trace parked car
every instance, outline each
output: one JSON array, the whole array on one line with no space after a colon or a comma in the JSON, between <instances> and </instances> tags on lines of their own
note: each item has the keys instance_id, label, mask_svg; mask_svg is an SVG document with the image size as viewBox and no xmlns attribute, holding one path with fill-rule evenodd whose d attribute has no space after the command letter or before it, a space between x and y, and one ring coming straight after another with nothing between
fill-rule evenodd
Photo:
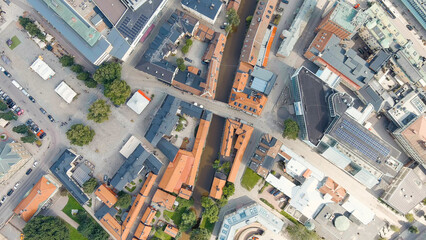
<instances>
[{"instance_id":1,"label":"parked car","mask_svg":"<svg viewBox=\"0 0 426 240\"><path fill-rule=\"evenodd\" d=\"M3 71L3 72L7 77L11 78L12 75L8 72L7 71Z\"/></svg>"},{"instance_id":2,"label":"parked car","mask_svg":"<svg viewBox=\"0 0 426 240\"><path fill-rule=\"evenodd\" d=\"M20 107L17 107L14 109L13 110L17 115L19 111L20 113L21 109Z\"/></svg>"},{"instance_id":3,"label":"parked car","mask_svg":"<svg viewBox=\"0 0 426 240\"><path fill-rule=\"evenodd\" d=\"M362 48L358 48L358 51L362 54L364 54L364 52Z\"/></svg>"},{"instance_id":4,"label":"parked car","mask_svg":"<svg viewBox=\"0 0 426 240\"><path fill-rule=\"evenodd\" d=\"M11 108L12 108L16 105L15 102L12 101L9 105L8 103L8 107Z\"/></svg>"},{"instance_id":5,"label":"parked car","mask_svg":"<svg viewBox=\"0 0 426 240\"><path fill-rule=\"evenodd\" d=\"M274 196L276 196L280 194L281 193L278 189L273 195Z\"/></svg>"},{"instance_id":6,"label":"parked car","mask_svg":"<svg viewBox=\"0 0 426 240\"><path fill-rule=\"evenodd\" d=\"M406 25L407 29L411 31L412 29L413 31L413 27L410 25Z\"/></svg>"},{"instance_id":7,"label":"parked car","mask_svg":"<svg viewBox=\"0 0 426 240\"><path fill-rule=\"evenodd\" d=\"M32 119L29 119L26 121L26 125L30 127L34 122L33 123Z\"/></svg>"},{"instance_id":8,"label":"parked car","mask_svg":"<svg viewBox=\"0 0 426 240\"><path fill-rule=\"evenodd\" d=\"M194 62L192 60L186 57L183 59L191 63Z\"/></svg>"},{"instance_id":9,"label":"parked car","mask_svg":"<svg viewBox=\"0 0 426 240\"><path fill-rule=\"evenodd\" d=\"M15 190L19 187L20 183L21 182L17 182L14 187Z\"/></svg>"},{"instance_id":10,"label":"parked car","mask_svg":"<svg viewBox=\"0 0 426 240\"><path fill-rule=\"evenodd\" d=\"M51 122L54 122L55 121L53 117L49 114L48 117Z\"/></svg>"},{"instance_id":11,"label":"parked car","mask_svg":"<svg viewBox=\"0 0 426 240\"><path fill-rule=\"evenodd\" d=\"M290 1L284 0L282 0L283 3L288 4L289 2Z\"/></svg>"},{"instance_id":12,"label":"parked car","mask_svg":"<svg viewBox=\"0 0 426 240\"><path fill-rule=\"evenodd\" d=\"M36 135L39 137L40 135L44 133L44 132L41 128L37 133Z\"/></svg>"},{"instance_id":13,"label":"parked car","mask_svg":"<svg viewBox=\"0 0 426 240\"><path fill-rule=\"evenodd\" d=\"M36 133L37 135L37 131L38 133L40 129L37 124L33 124L31 128L35 135Z\"/></svg>"},{"instance_id":14,"label":"parked car","mask_svg":"<svg viewBox=\"0 0 426 240\"><path fill-rule=\"evenodd\" d=\"M38 161L35 161L33 164L34 169L38 164Z\"/></svg>"},{"instance_id":15,"label":"parked car","mask_svg":"<svg viewBox=\"0 0 426 240\"><path fill-rule=\"evenodd\" d=\"M274 194L276 190L274 187L270 192L270 194Z\"/></svg>"},{"instance_id":16,"label":"parked car","mask_svg":"<svg viewBox=\"0 0 426 240\"><path fill-rule=\"evenodd\" d=\"M5 196L3 196L0 202L0 203L4 203L7 198L6 194Z\"/></svg>"},{"instance_id":17,"label":"parked car","mask_svg":"<svg viewBox=\"0 0 426 240\"><path fill-rule=\"evenodd\" d=\"M42 134L40 134L39 138L42 139L47 135L44 131Z\"/></svg>"},{"instance_id":18,"label":"parked car","mask_svg":"<svg viewBox=\"0 0 426 240\"><path fill-rule=\"evenodd\" d=\"M29 96L29 99L34 103L37 101L31 96Z\"/></svg>"},{"instance_id":19,"label":"parked car","mask_svg":"<svg viewBox=\"0 0 426 240\"><path fill-rule=\"evenodd\" d=\"M26 171L26 175L28 175L32 172L32 168L30 168Z\"/></svg>"},{"instance_id":20,"label":"parked car","mask_svg":"<svg viewBox=\"0 0 426 240\"><path fill-rule=\"evenodd\" d=\"M22 109L16 114L18 115L22 115L24 112L24 110Z\"/></svg>"},{"instance_id":21,"label":"parked car","mask_svg":"<svg viewBox=\"0 0 426 240\"><path fill-rule=\"evenodd\" d=\"M6 71L0 64L0 71L2 72Z\"/></svg>"},{"instance_id":22,"label":"parked car","mask_svg":"<svg viewBox=\"0 0 426 240\"><path fill-rule=\"evenodd\" d=\"M44 114L48 113L42 108L40 108L40 111Z\"/></svg>"},{"instance_id":23,"label":"parked car","mask_svg":"<svg viewBox=\"0 0 426 240\"><path fill-rule=\"evenodd\" d=\"M13 194L14 190L12 189L10 189L7 194L7 196L11 196Z\"/></svg>"}]
</instances>

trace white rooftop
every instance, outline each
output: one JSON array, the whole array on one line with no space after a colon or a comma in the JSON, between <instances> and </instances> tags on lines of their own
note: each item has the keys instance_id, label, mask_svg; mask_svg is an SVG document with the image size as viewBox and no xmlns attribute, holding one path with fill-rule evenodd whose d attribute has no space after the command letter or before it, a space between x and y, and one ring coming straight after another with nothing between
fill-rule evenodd
<instances>
[{"instance_id":1,"label":"white rooftop","mask_svg":"<svg viewBox=\"0 0 426 240\"><path fill-rule=\"evenodd\" d=\"M125 158L128 158L134 151L141 142L139 139L132 135L119 151Z\"/></svg>"},{"instance_id":2,"label":"white rooftop","mask_svg":"<svg viewBox=\"0 0 426 240\"><path fill-rule=\"evenodd\" d=\"M39 76L45 80L47 80L51 78L55 75L55 73L43 60L41 56L29 67L39 75Z\"/></svg>"},{"instance_id":3,"label":"white rooftop","mask_svg":"<svg viewBox=\"0 0 426 240\"><path fill-rule=\"evenodd\" d=\"M139 114L144 110L151 100L151 99L146 96L141 90L138 90L138 91L134 93L132 97L128 100L127 105L128 106L134 111L138 114Z\"/></svg>"},{"instance_id":4,"label":"white rooftop","mask_svg":"<svg viewBox=\"0 0 426 240\"><path fill-rule=\"evenodd\" d=\"M311 177L312 176L318 180L320 181L326 176L322 172L311 164L309 163L303 158L284 145L283 144L280 150L281 150L293 158L287 163L286 168L291 167L289 172L287 169L287 173L294 177L295 176L301 177L306 170L309 169L312 171Z\"/></svg>"},{"instance_id":5,"label":"white rooftop","mask_svg":"<svg viewBox=\"0 0 426 240\"><path fill-rule=\"evenodd\" d=\"M413 91L408 94L402 99L392 108L388 111L388 113L394 120L399 126L403 126L407 124L409 121L404 121L407 117L414 114L415 116L419 116L420 115L426 111L426 106L415 91Z\"/></svg>"},{"instance_id":6,"label":"white rooftop","mask_svg":"<svg viewBox=\"0 0 426 240\"><path fill-rule=\"evenodd\" d=\"M360 221L362 224L366 225L371 222L374 218L375 215L373 211L366 206L364 205L357 199L352 196L351 195L348 199L342 206L344 208Z\"/></svg>"},{"instance_id":7,"label":"white rooftop","mask_svg":"<svg viewBox=\"0 0 426 240\"><path fill-rule=\"evenodd\" d=\"M71 103L73 99L77 94L74 90L69 87L63 80L56 88L55 91L57 93L68 103Z\"/></svg>"},{"instance_id":8,"label":"white rooftop","mask_svg":"<svg viewBox=\"0 0 426 240\"><path fill-rule=\"evenodd\" d=\"M294 183L282 176L280 176L280 178L275 177L274 175L270 173L265 180L270 184L281 192L290 197L292 197L295 193L296 188L295 190L296 185Z\"/></svg>"}]
</instances>

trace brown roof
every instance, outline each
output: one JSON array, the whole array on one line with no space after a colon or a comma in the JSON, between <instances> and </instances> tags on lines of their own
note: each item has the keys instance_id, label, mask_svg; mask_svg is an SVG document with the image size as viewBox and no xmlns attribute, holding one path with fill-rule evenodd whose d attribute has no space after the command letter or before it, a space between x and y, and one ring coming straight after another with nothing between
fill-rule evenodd
<instances>
[{"instance_id":1,"label":"brown roof","mask_svg":"<svg viewBox=\"0 0 426 240\"><path fill-rule=\"evenodd\" d=\"M140 194L145 197L147 197L148 196L157 177L158 176L151 172L150 172L143 185L140 191Z\"/></svg>"},{"instance_id":2,"label":"brown roof","mask_svg":"<svg viewBox=\"0 0 426 240\"><path fill-rule=\"evenodd\" d=\"M214 177L212 186L210 191L210 195L209 196L216 199L220 199L222 197L223 191L223 187L225 186L226 182L227 181L216 177Z\"/></svg>"},{"instance_id":3,"label":"brown roof","mask_svg":"<svg viewBox=\"0 0 426 240\"><path fill-rule=\"evenodd\" d=\"M108 19L114 26L120 19L122 15L123 15L127 8L120 0L94 0L94 1L96 5Z\"/></svg>"},{"instance_id":4,"label":"brown roof","mask_svg":"<svg viewBox=\"0 0 426 240\"><path fill-rule=\"evenodd\" d=\"M173 205L176 199L176 197L158 188L152 199L152 202L157 204L168 209L168 210L172 210L173 209Z\"/></svg>"},{"instance_id":5,"label":"brown roof","mask_svg":"<svg viewBox=\"0 0 426 240\"><path fill-rule=\"evenodd\" d=\"M401 132L401 134L409 144L414 151L422 158L425 163L426 161L426 114L423 114L423 115L409 125L406 129Z\"/></svg>"},{"instance_id":6,"label":"brown roof","mask_svg":"<svg viewBox=\"0 0 426 240\"><path fill-rule=\"evenodd\" d=\"M179 229L176 227L170 224L167 224L166 228L165 228L164 232L174 238L176 237L179 232Z\"/></svg>"},{"instance_id":7,"label":"brown roof","mask_svg":"<svg viewBox=\"0 0 426 240\"><path fill-rule=\"evenodd\" d=\"M115 239L121 239L122 231L122 227L118 221L112 216L108 213L107 214L103 216L100 220L101 223L110 234L114 236Z\"/></svg>"},{"instance_id":8,"label":"brown roof","mask_svg":"<svg viewBox=\"0 0 426 240\"><path fill-rule=\"evenodd\" d=\"M210 121L207 121L203 119L201 119L198 127L197 134L195 139L193 148L192 153L194 157L194 161L193 164L188 181L185 183L188 185L194 186L195 185L195 181L199 166L202 153L205 146L208 133L210 125Z\"/></svg>"},{"instance_id":9,"label":"brown roof","mask_svg":"<svg viewBox=\"0 0 426 240\"><path fill-rule=\"evenodd\" d=\"M99 199L109 207L111 208L116 203L118 199L116 194L111 189L106 186L106 184L101 184L97 190L96 188L95 194Z\"/></svg>"},{"instance_id":10,"label":"brown roof","mask_svg":"<svg viewBox=\"0 0 426 240\"><path fill-rule=\"evenodd\" d=\"M199 69L193 66L189 66L188 65L187 70L192 73L197 75L199 71Z\"/></svg>"},{"instance_id":11,"label":"brown roof","mask_svg":"<svg viewBox=\"0 0 426 240\"><path fill-rule=\"evenodd\" d=\"M152 226L148 226L143 224L144 223L139 223L139 224L136 230L134 235L134 239L145 240L147 239L152 229Z\"/></svg>"},{"instance_id":12,"label":"brown roof","mask_svg":"<svg viewBox=\"0 0 426 240\"><path fill-rule=\"evenodd\" d=\"M243 92L238 92L233 89L232 89L230 97L229 102L228 104L232 107L239 109L243 111L251 113L259 116L262 112L265 106L267 101L267 97L264 94L258 93L254 96L250 96L247 94Z\"/></svg>"},{"instance_id":13,"label":"brown roof","mask_svg":"<svg viewBox=\"0 0 426 240\"><path fill-rule=\"evenodd\" d=\"M312 61L314 61L316 57L311 51L312 48L316 49L320 52L323 52L327 44L331 38L333 34L332 33L325 30L320 30L308 48L304 56L308 59Z\"/></svg>"},{"instance_id":14,"label":"brown roof","mask_svg":"<svg viewBox=\"0 0 426 240\"><path fill-rule=\"evenodd\" d=\"M189 200L191 197L193 192L189 189L185 188L182 187L179 191L179 192L178 196L185 199Z\"/></svg>"},{"instance_id":15,"label":"brown roof","mask_svg":"<svg viewBox=\"0 0 426 240\"><path fill-rule=\"evenodd\" d=\"M227 10L228 10L232 8L233 9L236 11L238 11L240 5L240 1L238 0L232 0L228 3Z\"/></svg>"},{"instance_id":16,"label":"brown roof","mask_svg":"<svg viewBox=\"0 0 426 240\"><path fill-rule=\"evenodd\" d=\"M332 198L331 200L337 203L341 202L346 195L346 190L329 177L328 176L326 180L323 185L323 186L320 187L319 190L322 194L329 194Z\"/></svg>"},{"instance_id":17,"label":"brown roof","mask_svg":"<svg viewBox=\"0 0 426 240\"><path fill-rule=\"evenodd\" d=\"M36 183L29 193L18 205L14 210L15 213L21 216L24 221L28 222L38 210L39 206L44 202L50 198L52 194L56 191L57 187L46 178L43 175L40 180Z\"/></svg>"},{"instance_id":18,"label":"brown roof","mask_svg":"<svg viewBox=\"0 0 426 240\"><path fill-rule=\"evenodd\" d=\"M157 211L157 210L150 206L145 210L145 211L141 219L141 222L146 225L152 225L152 221L154 218Z\"/></svg>"},{"instance_id":19,"label":"brown roof","mask_svg":"<svg viewBox=\"0 0 426 240\"><path fill-rule=\"evenodd\" d=\"M240 60L249 63L255 67L263 38L266 32L268 26L270 22L273 18L273 13L277 4L278 0L259 0L254 14L245 38L243 47L241 53Z\"/></svg>"},{"instance_id":20,"label":"brown roof","mask_svg":"<svg viewBox=\"0 0 426 240\"><path fill-rule=\"evenodd\" d=\"M209 60L209 65L206 82L206 87L204 91L203 96L208 97L206 98L214 99L215 95L220 66L224 49L226 42L226 36L221 33L215 33L214 38L211 42L205 55L205 60Z\"/></svg>"},{"instance_id":21,"label":"brown roof","mask_svg":"<svg viewBox=\"0 0 426 240\"><path fill-rule=\"evenodd\" d=\"M226 156L230 156L232 148L232 143L234 143L234 138L236 134L238 136L233 147L235 149L237 149L233 162L231 170L228 176L228 182L234 182L239 169L240 164L241 164L244 153L253 131L253 127L243 124L237 121L231 119L227 119L225 123L224 135L221 150L221 155Z\"/></svg>"}]
</instances>

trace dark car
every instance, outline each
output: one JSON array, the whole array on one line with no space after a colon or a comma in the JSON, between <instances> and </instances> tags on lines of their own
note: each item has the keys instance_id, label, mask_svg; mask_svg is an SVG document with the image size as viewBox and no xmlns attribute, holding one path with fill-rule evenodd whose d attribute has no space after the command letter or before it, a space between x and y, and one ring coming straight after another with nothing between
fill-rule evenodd
<instances>
[{"instance_id":1,"label":"dark car","mask_svg":"<svg viewBox=\"0 0 426 240\"><path fill-rule=\"evenodd\" d=\"M26 175L28 175L32 172L32 168L30 168L26 171Z\"/></svg>"},{"instance_id":2,"label":"dark car","mask_svg":"<svg viewBox=\"0 0 426 240\"><path fill-rule=\"evenodd\" d=\"M10 189L7 194L9 196L11 196L13 194L14 190L12 189Z\"/></svg>"},{"instance_id":3,"label":"dark car","mask_svg":"<svg viewBox=\"0 0 426 240\"><path fill-rule=\"evenodd\" d=\"M9 72L5 71L3 73L8 77L10 78L12 76Z\"/></svg>"},{"instance_id":4,"label":"dark car","mask_svg":"<svg viewBox=\"0 0 426 240\"><path fill-rule=\"evenodd\" d=\"M184 59L189 62L191 63L194 62L190 59L186 57Z\"/></svg>"},{"instance_id":5,"label":"dark car","mask_svg":"<svg viewBox=\"0 0 426 240\"><path fill-rule=\"evenodd\" d=\"M410 25L406 25L407 29L411 31L412 29L413 31L413 27Z\"/></svg>"},{"instance_id":6,"label":"dark car","mask_svg":"<svg viewBox=\"0 0 426 240\"><path fill-rule=\"evenodd\" d=\"M40 108L40 111L44 114L48 113L42 108Z\"/></svg>"},{"instance_id":7,"label":"dark car","mask_svg":"<svg viewBox=\"0 0 426 240\"><path fill-rule=\"evenodd\" d=\"M55 121L53 117L49 114L48 117L51 122L54 122Z\"/></svg>"},{"instance_id":8,"label":"dark car","mask_svg":"<svg viewBox=\"0 0 426 240\"><path fill-rule=\"evenodd\" d=\"M288 4L289 2L290 1L284 0L282 0L283 3Z\"/></svg>"},{"instance_id":9,"label":"dark car","mask_svg":"<svg viewBox=\"0 0 426 240\"><path fill-rule=\"evenodd\" d=\"M15 102L12 101L9 105L8 103L8 107L11 108L12 108L16 105Z\"/></svg>"},{"instance_id":10,"label":"dark car","mask_svg":"<svg viewBox=\"0 0 426 240\"><path fill-rule=\"evenodd\" d=\"M42 139L47 135L44 131L42 134L40 134L39 138Z\"/></svg>"},{"instance_id":11,"label":"dark car","mask_svg":"<svg viewBox=\"0 0 426 240\"><path fill-rule=\"evenodd\" d=\"M31 96L29 96L29 99L34 103L37 101Z\"/></svg>"},{"instance_id":12,"label":"dark car","mask_svg":"<svg viewBox=\"0 0 426 240\"><path fill-rule=\"evenodd\" d=\"M364 54L364 50L362 48L358 48L358 51L362 54Z\"/></svg>"},{"instance_id":13,"label":"dark car","mask_svg":"<svg viewBox=\"0 0 426 240\"><path fill-rule=\"evenodd\" d=\"M31 129L32 129L34 133L35 135L38 131L39 132L40 129L37 124L34 124Z\"/></svg>"},{"instance_id":14,"label":"dark car","mask_svg":"<svg viewBox=\"0 0 426 240\"><path fill-rule=\"evenodd\" d=\"M34 122L33 123L32 119L28 119L26 123L27 126L31 126Z\"/></svg>"}]
</instances>

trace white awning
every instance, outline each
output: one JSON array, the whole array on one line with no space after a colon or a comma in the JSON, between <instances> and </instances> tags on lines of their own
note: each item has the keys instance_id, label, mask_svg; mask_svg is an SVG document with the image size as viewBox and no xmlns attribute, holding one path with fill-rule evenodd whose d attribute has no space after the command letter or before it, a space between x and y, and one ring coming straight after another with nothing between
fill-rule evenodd
<instances>
[{"instance_id":1,"label":"white awning","mask_svg":"<svg viewBox=\"0 0 426 240\"><path fill-rule=\"evenodd\" d=\"M56 88L55 91L57 93L68 103L71 103L73 99L77 94L74 90L69 87L63 80Z\"/></svg>"},{"instance_id":2,"label":"white awning","mask_svg":"<svg viewBox=\"0 0 426 240\"><path fill-rule=\"evenodd\" d=\"M128 100L127 105L128 106L134 111L138 114L139 114L144 110L151 100L151 99L144 94L141 90L136 91L133 96Z\"/></svg>"},{"instance_id":3,"label":"white awning","mask_svg":"<svg viewBox=\"0 0 426 240\"><path fill-rule=\"evenodd\" d=\"M30 66L32 70L36 72L39 76L45 80L47 80L55 75L55 72L43 61L41 57L40 57Z\"/></svg>"}]
</instances>

